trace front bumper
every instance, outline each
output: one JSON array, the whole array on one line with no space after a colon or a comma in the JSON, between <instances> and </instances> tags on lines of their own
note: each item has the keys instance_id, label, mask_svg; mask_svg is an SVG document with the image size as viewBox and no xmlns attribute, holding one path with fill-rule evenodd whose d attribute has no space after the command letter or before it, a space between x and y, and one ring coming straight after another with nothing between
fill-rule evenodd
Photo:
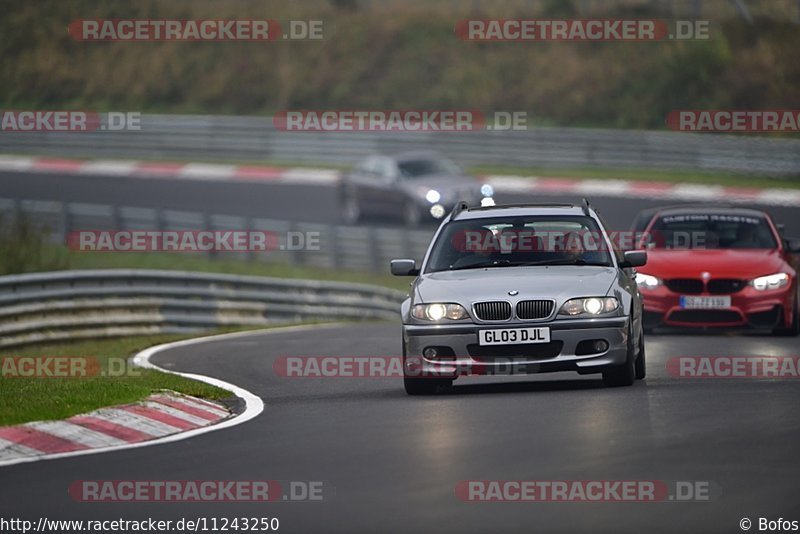
<instances>
[{"instance_id":1,"label":"front bumper","mask_svg":"<svg viewBox=\"0 0 800 534\"><path fill-rule=\"evenodd\" d=\"M749 286L734 294L714 296L731 296L731 307L722 309L685 309L680 307L680 295L662 286L653 290L642 290L645 326L649 328L661 326L688 327L728 327L766 329L791 325L793 302L795 287L791 284L783 288L765 291L758 291ZM712 296L706 292L698 296Z\"/></svg>"},{"instance_id":2,"label":"front bumper","mask_svg":"<svg viewBox=\"0 0 800 534\"><path fill-rule=\"evenodd\" d=\"M543 323L519 323L479 325L472 323L441 325L403 325L403 333L406 361L404 370L407 376L427 376L447 378L470 375L490 375L527 374L566 371L575 371L581 374L600 373L605 367L625 364L627 356L629 317L613 317L592 319L566 319ZM525 327L550 327L550 344L482 346L478 344L477 330ZM584 353L579 348L580 341L605 340L609 347L602 352ZM435 359L426 358L423 354L428 347L449 348L438 352L446 354Z\"/></svg>"}]
</instances>

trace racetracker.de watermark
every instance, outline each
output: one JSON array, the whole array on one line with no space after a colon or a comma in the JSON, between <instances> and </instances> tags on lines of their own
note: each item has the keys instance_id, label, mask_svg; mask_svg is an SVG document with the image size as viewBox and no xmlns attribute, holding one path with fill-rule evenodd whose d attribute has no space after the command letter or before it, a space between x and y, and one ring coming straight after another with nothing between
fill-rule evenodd
<instances>
[{"instance_id":1,"label":"racetracker.de watermark","mask_svg":"<svg viewBox=\"0 0 800 534\"><path fill-rule=\"evenodd\" d=\"M233 480L77 480L69 486L68 493L73 500L81 503L102 502L140 503L145 502L266 502L284 501L303 502L320 502L330 497L333 488L323 481Z\"/></svg>"},{"instance_id":2,"label":"racetracker.de watermark","mask_svg":"<svg viewBox=\"0 0 800 534\"><path fill-rule=\"evenodd\" d=\"M88 378L100 376L116 377L125 376L140 376L142 372L141 368L132 365L126 358L112 357L105 359L105 365L101 364L100 359L93 356L10 356L0 358L0 378Z\"/></svg>"},{"instance_id":3,"label":"racetracker.de watermark","mask_svg":"<svg viewBox=\"0 0 800 534\"><path fill-rule=\"evenodd\" d=\"M120 131L141 131L141 112L122 112L114 111L101 113L92 111L72 110L5 110L0 113L0 132L73 132Z\"/></svg>"},{"instance_id":4,"label":"racetracker.de watermark","mask_svg":"<svg viewBox=\"0 0 800 534\"><path fill-rule=\"evenodd\" d=\"M468 355L458 355L436 354L435 357L403 356L282 356L273 361L273 372L277 377L295 379L351 379L400 378L405 377L438 379L455 376L528 375L538 369L539 364L531 362L523 358L494 358L490 364L476 362Z\"/></svg>"},{"instance_id":5,"label":"racetracker.de watermark","mask_svg":"<svg viewBox=\"0 0 800 534\"><path fill-rule=\"evenodd\" d=\"M324 38L324 24L322 20L298 20L280 21L272 19L189 19L78 19L71 22L68 29L70 36L77 41L107 41L130 42L157 41L253 41L264 42L280 40L320 40Z\"/></svg>"},{"instance_id":6,"label":"racetracker.de watermark","mask_svg":"<svg viewBox=\"0 0 800 534\"><path fill-rule=\"evenodd\" d=\"M474 109L446 110L398 109L370 110L284 110L274 114L273 123L276 130L285 131L338 132L369 131L413 132L468 132L485 130L502 131L519 131L528 129L527 111L496 111L487 113Z\"/></svg>"},{"instance_id":7,"label":"racetracker.de watermark","mask_svg":"<svg viewBox=\"0 0 800 534\"><path fill-rule=\"evenodd\" d=\"M666 116L666 124L670 129L685 132L749 133L784 132L800 132L800 110L794 109L750 110L721 110L673 110Z\"/></svg>"},{"instance_id":8,"label":"racetracker.de watermark","mask_svg":"<svg viewBox=\"0 0 800 534\"><path fill-rule=\"evenodd\" d=\"M122 230L118 231L86 230L70 232L67 236L66 242L69 249L77 251L106 252L267 252L279 250L284 251L320 251L320 232L307 232L291 231L283 234L267 231L241 231L235 230L181 231Z\"/></svg>"},{"instance_id":9,"label":"racetracker.de watermark","mask_svg":"<svg viewBox=\"0 0 800 534\"><path fill-rule=\"evenodd\" d=\"M466 41L624 41L706 40L710 38L710 25L708 20L617 19L465 19L457 22L455 26L455 32L458 37Z\"/></svg>"},{"instance_id":10,"label":"racetracker.de watermark","mask_svg":"<svg viewBox=\"0 0 800 534\"><path fill-rule=\"evenodd\" d=\"M708 481L621 480L462 480L456 485L455 494L461 501L473 503L480 502L629 502L645 503L660 502L707 502L722 494L718 484Z\"/></svg>"},{"instance_id":11,"label":"racetracker.de watermark","mask_svg":"<svg viewBox=\"0 0 800 534\"><path fill-rule=\"evenodd\" d=\"M800 357L796 356L684 356L670 358L665 365L669 375L678 378L750 378L795 379L800 378Z\"/></svg>"}]
</instances>

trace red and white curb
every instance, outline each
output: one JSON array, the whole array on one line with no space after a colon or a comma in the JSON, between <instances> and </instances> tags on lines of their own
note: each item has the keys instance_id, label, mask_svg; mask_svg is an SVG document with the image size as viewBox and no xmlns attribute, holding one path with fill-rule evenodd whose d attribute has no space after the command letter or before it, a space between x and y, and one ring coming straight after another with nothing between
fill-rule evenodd
<instances>
[{"instance_id":1,"label":"red and white curb","mask_svg":"<svg viewBox=\"0 0 800 534\"><path fill-rule=\"evenodd\" d=\"M59 421L42 421L7 427L0 427L0 463L45 455L114 447L147 441L214 424L228 418L231 414L225 407L196 398L168 392L152 395L143 402L101 409Z\"/></svg>"},{"instance_id":2,"label":"red and white curb","mask_svg":"<svg viewBox=\"0 0 800 534\"><path fill-rule=\"evenodd\" d=\"M193 163L178 163L143 161L99 160L86 160L0 155L0 171L31 172L45 172L112 177L130 177L146 179L178 179L206 181L253 182L332 186L339 183L340 172L332 169L291 168ZM680 183L602 179L555 178L528 176L487 175L482 177L483 181L490 184L500 193L534 193L544 195L602 196L624 198L637 198L709 202L746 203L781 206L800 207L800 190L781 188L757 188Z\"/></svg>"},{"instance_id":3,"label":"red and white curb","mask_svg":"<svg viewBox=\"0 0 800 534\"><path fill-rule=\"evenodd\" d=\"M242 388L212 377L163 369L150 362L151 357L163 351L203 343L261 334L263 330L214 335L168 343L148 348L133 357L132 362L137 366L204 382L229 391L244 402L243 412L233 415L220 405L192 397L165 393L155 394L141 403L104 408L61 421L36 422L10 427L0 427L0 467L29 462L116 451L174 442L243 424L259 415L264 409L263 401L256 395ZM269 332L284 332L308 327L271 328Z\"/></svg>"},{"instance_id":4,"label":"red and white curb","mask_svg":"<svg viewBox=\"0 0 800 534\"><path fill-rule=\"evenodd\" d=\"M26 157L0 155L0 171L31 172L45 172L113 177L132 177L145 179L156 178L181 179L204 181L233 181L248 182L259 181L280 183L322 185L336 184L339 180L339 171L328 169L294 168L283 168L264 166L253 166L198 163L183 163L119 160L82 160L58 158Z\"/></svg>"}]
</instances>

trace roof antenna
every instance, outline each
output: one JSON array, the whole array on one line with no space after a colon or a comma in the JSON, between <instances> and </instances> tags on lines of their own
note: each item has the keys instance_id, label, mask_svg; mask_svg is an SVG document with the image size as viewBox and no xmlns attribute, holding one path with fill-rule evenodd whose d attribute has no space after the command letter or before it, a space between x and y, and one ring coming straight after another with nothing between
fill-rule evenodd
<instances>
[{"instance_id":1,"label":"roof antenna","mask_svg":"<svg viewBox=\"0 0 800 534\"><path fill-rule=\"evenodd\" d=\"M452 220L462 211L469 209L469 206L467 202L462 200L457 202L450 214L450 219Z\"/></svg>"}]
</instances>

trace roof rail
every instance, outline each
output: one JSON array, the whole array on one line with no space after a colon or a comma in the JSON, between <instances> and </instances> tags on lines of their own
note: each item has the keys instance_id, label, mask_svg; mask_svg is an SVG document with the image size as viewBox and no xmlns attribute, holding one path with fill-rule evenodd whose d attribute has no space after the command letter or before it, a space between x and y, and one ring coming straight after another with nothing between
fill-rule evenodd
<instances>
[{"instance_id":1,"label":"roof rail","mask_svg":"<svg viewBox=\"0 0 800 534\"><path fill-rule=\"evenodd\" d=\"M514 203L510 204L500 204L470 208L470 211L472 211L502 209L525 208L546 207L554 207L571 208L575 207L574 204L566 203Z\"/></svg>"},{"instance_id":2,"label":"roof rail","mask_svg":"<svg viewBox=\"0 0 800 534\"><path fill-rule=\"evenodd\" d=\"M450 215L450 219L452 220L456 218L458 214L465 210L469 209L469 204L465 201L461 200L456 203Z\"/></svg>"},{"instance_id":3,"label":"roof rail","mask_svg":"<svg viewBox=\"0 0 800 534\"><path fill-rule=\"evenodd\" d=\"M584 198L582 200L582 208L583 212L587 217L590 216L590 207L588 199Z\"/></svg>"}]
</instances>

